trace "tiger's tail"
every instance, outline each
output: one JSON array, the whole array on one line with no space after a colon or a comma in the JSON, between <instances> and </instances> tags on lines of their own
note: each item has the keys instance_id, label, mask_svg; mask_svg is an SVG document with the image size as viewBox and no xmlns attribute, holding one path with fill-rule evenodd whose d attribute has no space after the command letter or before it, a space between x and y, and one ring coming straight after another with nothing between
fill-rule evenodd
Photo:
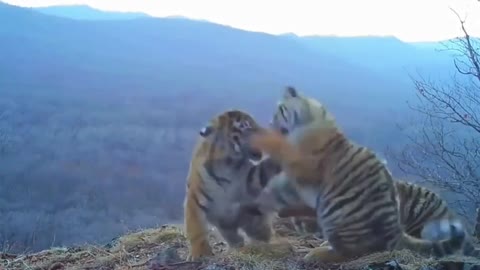
<instances>
[{"instance_id":1,"label":"tiger's tail","mask_svg":"<svg viewBox=\"0 0 480 270\"><path fill-rule=\"evenodd\" d=\"M446 219L435 222L438 223L433 226L426 226L425 229L432 230L436 230L431 232L432 234L445 235L449 235L448 239L434 241L425 239L416 238L405 233L403 233L400 247L416 251L420 253L441 257L447 256L461 250L464 255L478 257L480 254L480 250L475 249L467 238L467 234L465 229L461 222Z\"/></svg>"}]
</instances>

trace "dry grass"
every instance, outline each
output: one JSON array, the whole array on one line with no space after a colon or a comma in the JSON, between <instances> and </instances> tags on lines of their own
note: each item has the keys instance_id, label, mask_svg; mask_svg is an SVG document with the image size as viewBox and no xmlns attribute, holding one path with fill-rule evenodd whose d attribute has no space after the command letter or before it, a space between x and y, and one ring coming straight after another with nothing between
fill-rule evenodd
<instances>
[{"instance_id":1,"label":"dry grass","mask_svg":"<svg viewBox=\"0 0 480 270\"><path fill-rule=\"evenodd\" d=\"M180 226L168 225L153 229L149 229L124 235L105 247L89 246L66 248L55 248L34 254L13 256L4 254L0 258L0 269L33 269L37 270L88 269L96 269L111 270L115 269L186 270L192 270L203 269L207 270L254 269L275 270L288 269L300 270L307 269L350 269L354 270L367 269L386 269L384 262L395 260L403 270L418 269L429 266L434 267L440 263L449 262L449 269L463 269L463 263L480 265L480 261L470 258L459 257L447 258L440 261L422 257L407 251L399 251L374 254L338 265L306 265L302 262L301 258L309 249L319 245L323 242L311 236L298 236L282 221L276 223L277 238L270 244L251 243L238 250L228 251L226 244L221 239L217 233L212 233L210 239L216 255L201 262L191 263L183 261L188 251L188 247Z\"/></svg>"}]
</instances>

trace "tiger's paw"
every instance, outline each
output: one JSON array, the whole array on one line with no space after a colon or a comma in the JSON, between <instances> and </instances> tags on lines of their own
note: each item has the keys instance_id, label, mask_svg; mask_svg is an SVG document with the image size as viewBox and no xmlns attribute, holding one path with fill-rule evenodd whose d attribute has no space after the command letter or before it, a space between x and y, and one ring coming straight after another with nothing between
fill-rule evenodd
<instances>
[{"instance_id":1,"label":"tiger's paw","mask_svg":"<svg viewBox=\"0 0 480 270\"><path fill-rule=\"evenodd\" d=\"M261 133L253 135L250 141L252 148L264 151L268 153L274 153L279 150L279 146L285 144L286 140L286 138L281 134L275 131L266 129L261 132Z\"/></svg>"},{"instance_id":2,"label":"tiger's paw","mask_svg":"<svg viewBox=\"0 0 480 270\"><path fill-rule=\"evenodd\" d=\"M209 244L207 243L203 243L196 245L192 245L192 247L188 255L187 256L187 261L195 261L205 257L208 257L213 256L213 253L211 248Z\"/></svg>"},{"instance_id":3,"label":"tiger's paw","mask_svg":"<svg viewBox=\"0 0 480 270\"><path fill-rule=\"evenodd\" d=\"M317 247L313 249L307 254L304 256L303 260L308 263L322 262L323 263L336 263L341 262L346 260L346 258L334 251L329 245L324 245L326 246Z\"/></svg>"}]
</instances>

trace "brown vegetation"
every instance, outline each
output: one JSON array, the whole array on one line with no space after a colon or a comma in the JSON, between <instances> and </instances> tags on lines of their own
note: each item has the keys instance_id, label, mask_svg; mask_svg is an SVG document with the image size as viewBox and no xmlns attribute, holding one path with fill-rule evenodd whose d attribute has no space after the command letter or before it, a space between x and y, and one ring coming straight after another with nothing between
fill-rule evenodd
<instances>
[{"instance_id":1,"label":"brown vegetation","mask_svg":"<svg viewBox=\"0 0 480 270\"><path fill-rule=\"evenodd\" d=\"M216 255L211 258L196 262L188 262L184 260L188 252L187 243L180 226L168 225L127 234L102 247L96 246L88 246L65 248L54 248L33 254L25 255L17 255L1 254L1 260L0 269L24 269L51 270L70 269L74 270L85 269L146 269L155 270L180 269L187 270L205 269L216 270L239 269L265 269L269 270L290 269L340 269L382 269L392 264L394 269L418 269L422 267L430 267L434 269L447 264L454 269L462 269L466 264L480 265L480 260L463 257L453 257L437 260L422 257L407 251L400 251L374 254L339 265L307 265L300 259L311 248L324 242L311 236L300 236L295 234L286 220L279 220L275 225L277 237L271 244L250 244L239 250L229 252L226 246L217 233L213 232L210 237Z\"/></svg>"}]
</instances>

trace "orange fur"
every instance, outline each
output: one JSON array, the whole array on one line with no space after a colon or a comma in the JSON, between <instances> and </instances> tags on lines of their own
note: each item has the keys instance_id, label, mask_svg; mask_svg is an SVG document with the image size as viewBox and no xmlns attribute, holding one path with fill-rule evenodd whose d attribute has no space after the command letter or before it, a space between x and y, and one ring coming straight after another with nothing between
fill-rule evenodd
<instances>
[{"instance_id":1,"label":"orange fur","mask_svg":"<svg viewBox=\"0 0 480 270\"><path fill-rule=\"evenodd\" d=\"M201 184L201 176L196 170L197 162L192 162L188 176L188 187L186 195L184 210L184 223L187 240L190 242L191 246L190 252L186 260L195 260L201 257L214 255L208 241L208 225L203 214L196 204L195 201L195 196L200 192L199 188Z\"/></svg>"},{"instance_id":2,"label":"orange fur","mask_svg":"<svg viewBox=\"0 0 480 270\"><path fill-rule=\"evenodd\" d=\"M291 176L291 179L296 178L297 184L315 184L320 173L327 173L328 161L327 157L329 153L319 153L324 157L319 157L319 155L311 155L312 150L311 146L322 146L327 143L329 137L333 135L336 136L344 136L334 129L318 130L319 136L311 136L315 133L311 132L304 137L299 145L297 146L289 142L287 138L276 131L268 130L252 136L251 143L252 147L268 154L272 159L285 164L284 168L287 175Z\"/></svg>"},{"instance_id":3,"label":"orange fur","mask_svg":"<svg viewBox=\"0 0 480 270\"><path fill-rule=\"evenodd\" d=\"M249 139L252 133L258 132L262 129L250 115L242 111L234 110L225 112L213 118L205 128L200 131L200 137L194 149L187 178L187 190L184 205L184 226L186 236L191 245L188 260L195 260L201 257L213 255L208 240L208 229L209 225L215 226L231 247L243 246L243 237L236 231L241 228L253 240L268 241L271 234L271 228L268 217L264 216L248 218L249 223L242 220L234 213L238 203L252 200L260 191L262 186L260 177L268 177L276 172L275 166L267 162L263 162L258 167L249 161L253 158L257 159L259 152L249 147Z\"/></svg>"},{"instance_id":4,"label":"orange fur","mask_svg":"<svg viewBox=\"0 0 480 270\"><path fill-rule=\"evenodd\" d=\"M314 176L318 175L319 170L317 166L319 165L318 158L310 155L305 155L303 149L294 145L287 140L289 139L275 131L268 130L258 134L252 135L251 144L253 148L258 149L268 154L274 160L281 163L285 163L285 170L288 175L295 176L292 178L299 178L296 180L300 183L305 180L312 179L312 173Z\"/></svg>"}]
</instances>

